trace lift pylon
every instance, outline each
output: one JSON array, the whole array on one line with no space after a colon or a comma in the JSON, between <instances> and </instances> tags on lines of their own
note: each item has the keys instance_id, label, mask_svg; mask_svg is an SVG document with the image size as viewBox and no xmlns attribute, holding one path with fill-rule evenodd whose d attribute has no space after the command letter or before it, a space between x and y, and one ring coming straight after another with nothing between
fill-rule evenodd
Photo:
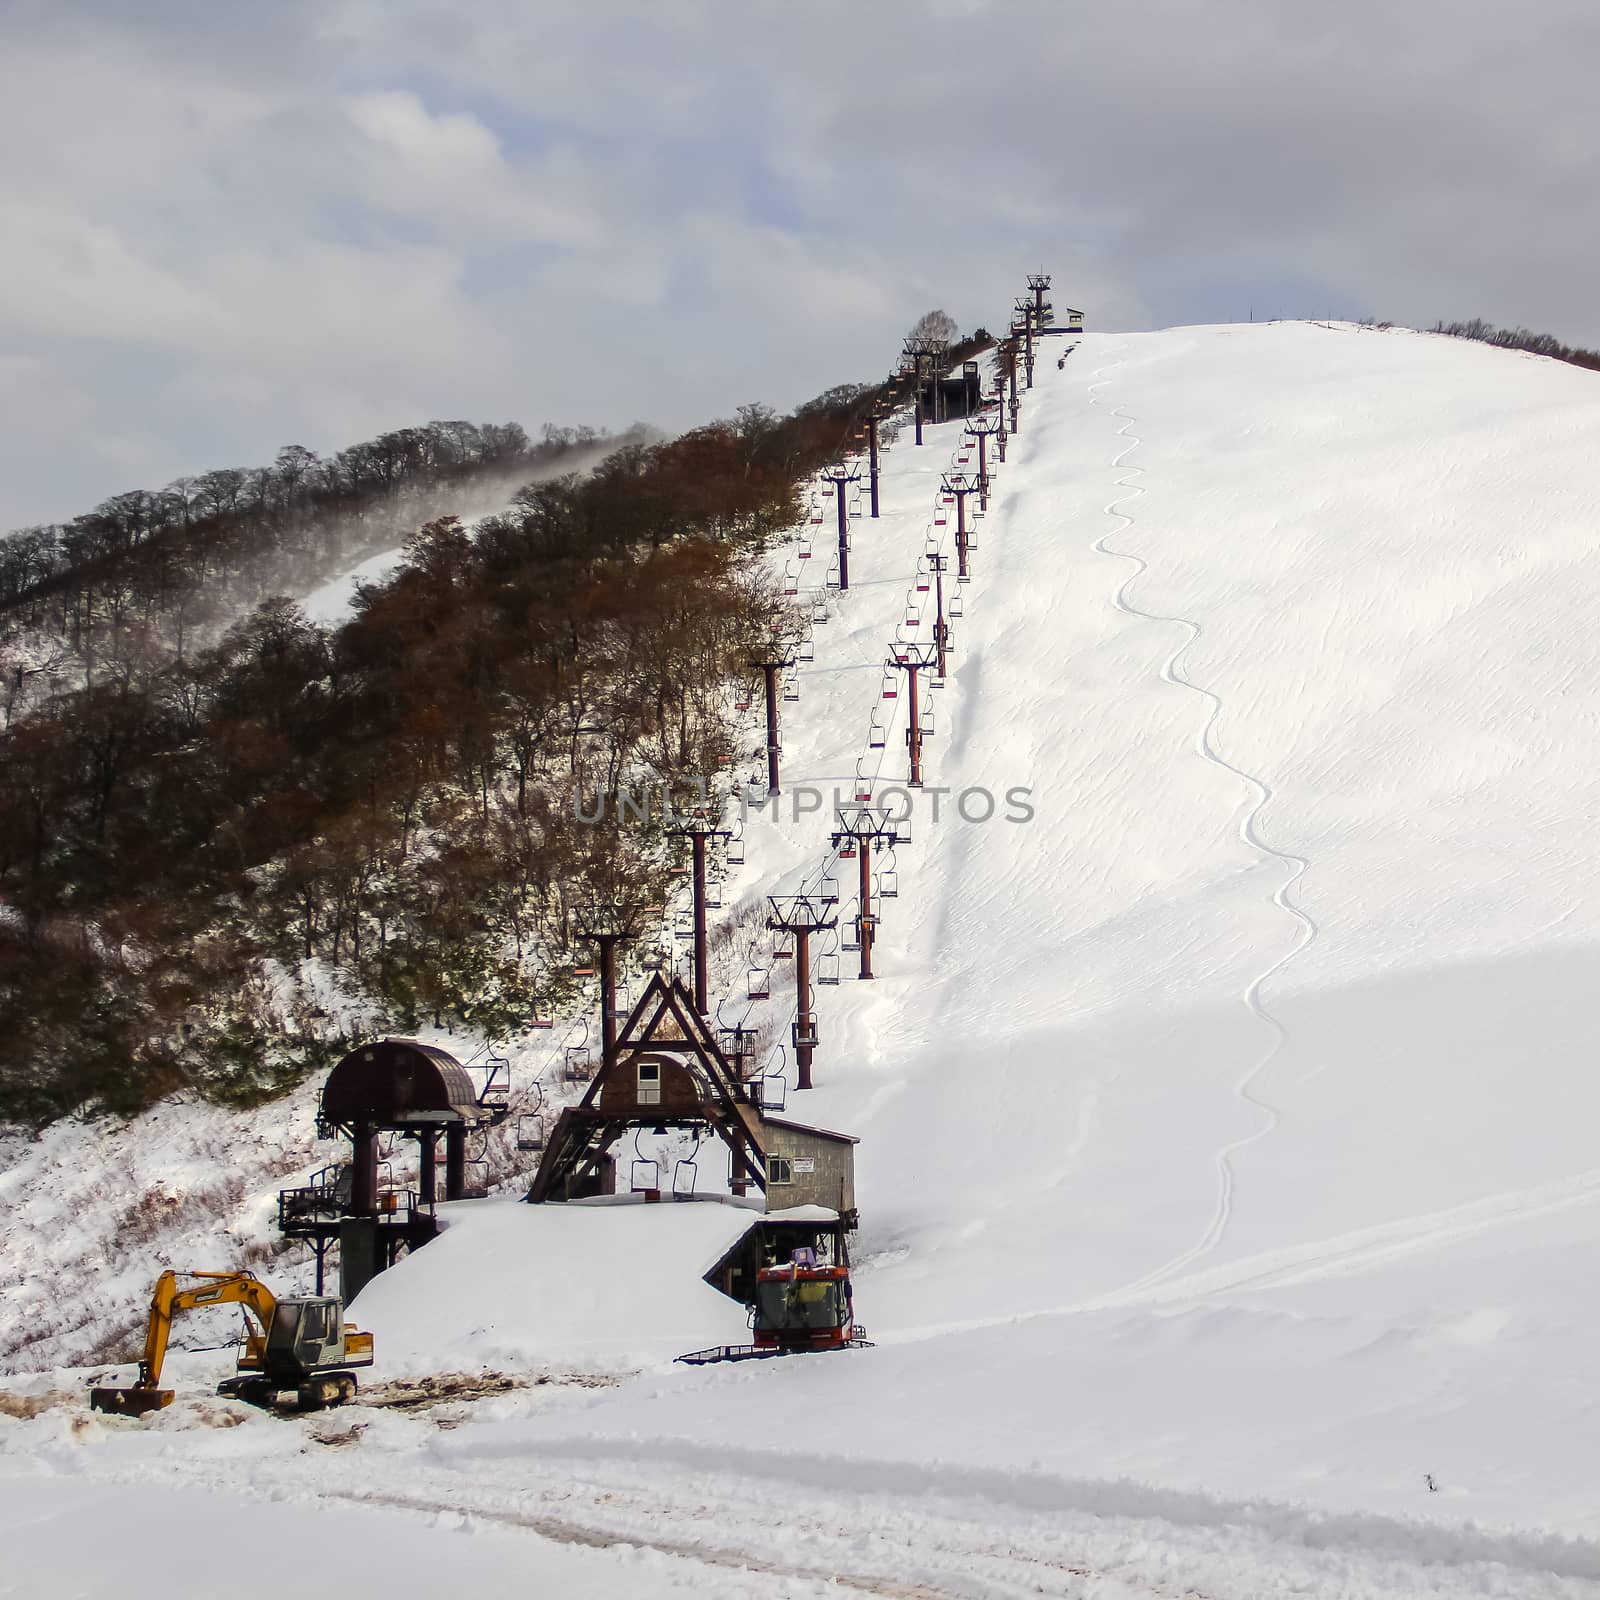
<instances>
[{"instance_id":1,"label":"lift pylon","mask_svg":"<svg viewBox=\"0 0 1600 1600\"><path fill-rule=\"evenodd\" d=\"M957 505L957 536L958 578L963 581L969 579L968 562L969 547L966 514L967 496L981 492L977 475L956 471L943 473L941 488L943 494L954 499Z\"/></svg>"},{"instance_id":2,"label":"lift pylon","mask_svg":"<svg viewBox=\"0 0 1600 1600\"><path fill-rule=\"evenodd\" d=\"M921 672L937 666L940 658L938 645L934 643L907 643L896 644L886 665L890 669L905 673L908 681L908 718L907 739L909 763L908 787L922 786L922 747L924 732L919 707L919 685Z\"/></svg>"},{"instance_id":3,"label":"lift pylon","mask_svg":"<svg viewBox=\"0 0 1600 1600\"><path fill-rule=\"evenodd\" d=\"M889 808L860 803L839 808L832 843L843 859L849 851L856 855L859 868L859 911L857 921L860 955L859 978L866 980L873 979L872 958L873 937L876 923L873 907L872 865L874 851L893 847L901 838L899 823Z\"/></svg>"},{"instance_id":4,"label":"lift pylon","mask_svg":"<svg viewBox=\"0 0 1600 1600\"><path fill-rule=\"evenodd\" d=\"M750 665L762 672L764 681L766 725L766 749L769 789L771 796L779 795L779 757L780 753L778 696L779 674L789 672L795 664L795 652L780 643L775 643L761 658L752 660Z\"/></svg>"},{"instance_id":5,"label":"lift pylon","mask_svg":"<svg viewBox=\"0 0 1600 1600\"><path fill-rule=\"evenodd\" d=\"M848 557L848 539L849 519L845 491L847 485L860 483L862 475L859 468L841 464L823 471L818 476L833 485L836 504L838 551L839 586L841 593L849 589Z\"/></svg>"},{"instance_id":6,"label":"lift pylon","mask_svg":"<svg viewBox=\"0 0 1600 1600\"><path fill-rule=\"evenodd\" d=\"M731 831L720 827L717 819L704 810L692 811L678 826L667 829L668 837L689 838L692 852L694 1002L697 1013L703 1017L709 1013L708 948L706 913L708 905L707 880L707 846L709 841L728 839Z\"/></svg>"},{"instance_id":7,"label":"lift pylon","mask_svg":"<svg viewBox=\"0 0 1600 1600\"><path fill-rule=\"evenodd\" d=\"M812 1088L812 1066L817 1037L812 991L810 938L813 932L837 927L837 896L818 893L768 897L769 915L767 925L770 930L787 932L793 937L797 1003L794 1039L797 1069L796 1090Z\"/></svg>"},{"instance_id":8,"label":"lift pylon","mask_svg":"<svg viewBox=\"0 0 1600 1600\"><path fill-rule=\"evenodd\" d=\"M577 921L577 936L597 946L602 1032L602 1063L607 1067L614 1061L619 1017L617 998L617 948L637 936L643 908L635 903L618 905L592 905L580 911Z\"/></svg>"},{"instance_id":9,"label":"lift pylon","mask_svg":"<svg viewBox=\"0 0 1600 1600\"><path fill-rule=\"evenodd\" d=\"M990 437L998 437L1003 459L1004 427L1003 420L980 417L969 420L966 429L967 435L976 438L979 452L977 481L980 500L980 510L987 512L990 481L987 446Z\"/></svg>"}]
</instances>

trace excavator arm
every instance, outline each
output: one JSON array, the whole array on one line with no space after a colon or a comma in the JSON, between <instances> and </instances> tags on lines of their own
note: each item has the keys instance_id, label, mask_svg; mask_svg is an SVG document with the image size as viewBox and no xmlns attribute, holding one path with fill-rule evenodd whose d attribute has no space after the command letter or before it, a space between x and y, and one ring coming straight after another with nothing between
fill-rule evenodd
<instances>
[{"instance_id":1,"label":"excavator arm","mask_svg":"<svg viewBox=\"0 0 1600 1600\"><path fill-rule=\"evenodd\" d=\"M153 1295L138 1379L134 1386L123 1388L95 1388L91 1395L91 1408L126 1415L140 1415L169 1405L174 1397L173 1391L160 1389L160 1380L175 1314L197 1307L237 1303L254 1315L263 1336L271 1322L276 1302L270 1290L250 1272L214 1273L196 1272L183 1275L199 1281L180 1290L176 1273L168 1269L159 1276Z\"/></svg>"},{"instance_id":2,"label":"excavator arm","mask_svg":"<svg viewBox=\"0 0 1600 1600\"><path fill-rule=\"evenodd\" d=\"M180 1312L203 1306L239 1303L253 1313L263 1334L269 1327L276 1301L270 1290L250 1272L184 1274L201 1281L188 1288L177 1289L177 1274L170 1270L161 1273L153 1296L138 1384L142 1388L158 1389L174 1316Z\"/></svg>"}]
</instances>

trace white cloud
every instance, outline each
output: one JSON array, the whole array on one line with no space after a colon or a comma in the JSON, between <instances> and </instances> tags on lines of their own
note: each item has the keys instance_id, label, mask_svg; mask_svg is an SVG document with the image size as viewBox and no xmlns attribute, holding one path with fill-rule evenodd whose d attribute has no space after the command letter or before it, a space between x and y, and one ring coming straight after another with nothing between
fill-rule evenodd
<instances>
[{"instance_id":1,"label":"white cloud","mask_svg":"<svg viewBox=\"0 0 1600 1600\"><path fill-rule=\"evenodd\" d=\"M1529 0L1513 12L1475 0L1298 0L1294 5L1156 0L1116 8L951 0L778 8L604 0L568 8L499 0L290 0L246 11L189 0L87 1L8 19L8 94L0 104L0 370L22 373L51 404L9 407L0 525L79 509L106 492L219 463L262 461L289 438L323 449L428 415L686 424L754 397L787 404L835 380L883 371L913 316L939 302L966 325L1003 320L1023 271L1044 264L1101 326L1244 312L1263 284L1301 313L1350 306L1407 319L1481 313L1600 343L1588 265L1599 245L1600 126L1588 88L1600 40L1592 0Z\"/></svg>"}]
</instances>

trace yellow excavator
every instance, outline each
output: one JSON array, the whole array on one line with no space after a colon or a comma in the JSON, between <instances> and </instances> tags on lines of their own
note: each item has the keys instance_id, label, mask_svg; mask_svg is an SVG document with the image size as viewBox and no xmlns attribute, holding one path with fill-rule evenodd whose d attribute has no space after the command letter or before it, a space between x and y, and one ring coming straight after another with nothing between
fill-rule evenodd
<instances>
[{"instance_id":1,"label":"yellow excavator","mask_svg":"<svg viewBox=\"0 0 1600 1600\"><path fill-rule=\"evenodd\" d=\"M308 1296L279 1299L250 1271L184 1273L194 1284L179 1289L178 1274L168 1269L159 1276L153 1296L138 1379L131 1387L95 1387L91 1392L91 1409L127 1416L139 1416L171 1405L175 1392L159 1387L174 1314L198 1307L236 1303L246 1310L246 1336L234 1376L218 1386L217 1394L264 1407L274 1406L281 1391L294 1390L302 1411L340 1405L354 1397L358 1387L353 1368L373 1365L373 1337L344 1322L342 1301L336 1297Z\"/></svg>"}]
</instances>

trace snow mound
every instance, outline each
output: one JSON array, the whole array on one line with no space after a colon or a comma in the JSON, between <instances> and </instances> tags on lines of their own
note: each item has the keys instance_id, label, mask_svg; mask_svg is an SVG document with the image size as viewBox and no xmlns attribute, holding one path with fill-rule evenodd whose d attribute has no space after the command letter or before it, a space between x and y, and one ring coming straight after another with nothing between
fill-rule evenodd
<instances>
[{"instance_id":1,"label":"snow mound","mask_svg":"<svg viewBox=\"0 0 1600 1600\"><path fill-rule=\"evenodd\" d=\"M658 1365L692 1349L746 1339L745 1310L700 1280L760 1214L742 1205L710 1202L642 1204L624 1195L612 1203L531 1205L513 1200L471 1201L440 1207L445 1232L365 1287L350 1315L375 1335L375 1377L494 1368L617 1371Z\"/></svg>"}]
</instances>

